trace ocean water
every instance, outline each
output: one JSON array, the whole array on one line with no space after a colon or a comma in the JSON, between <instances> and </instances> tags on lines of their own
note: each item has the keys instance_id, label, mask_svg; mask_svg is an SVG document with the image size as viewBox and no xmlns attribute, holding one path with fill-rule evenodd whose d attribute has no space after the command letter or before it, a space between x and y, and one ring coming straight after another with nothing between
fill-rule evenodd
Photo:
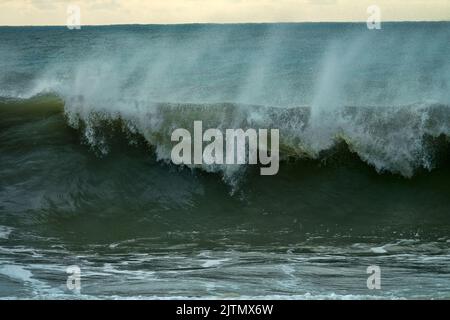
<instances>
[{"instance_id":1,"label":"ocean water","mask_svg":"<svg viewBox=\"0 0 450 320\"><path fill-rule=\"evenodd\" d=\"M62 27L0 27L0 299L165 299L169 298L384 299L450 299L450 23L384 23L381 30L368 30L365 24L352 23L131 26L82 27L79 31ZM175 128L192 128L194 120L202 120L205 128L274 128L280 130L281 166L276 176L260 176L257 166L216 165L176 166L170 162L171 134ZM74 264L81 268L81 291L68 290L66 268ZM370 290L367 286L368 266L381 267L381 289Z\"/></svg>"}]
</instances>

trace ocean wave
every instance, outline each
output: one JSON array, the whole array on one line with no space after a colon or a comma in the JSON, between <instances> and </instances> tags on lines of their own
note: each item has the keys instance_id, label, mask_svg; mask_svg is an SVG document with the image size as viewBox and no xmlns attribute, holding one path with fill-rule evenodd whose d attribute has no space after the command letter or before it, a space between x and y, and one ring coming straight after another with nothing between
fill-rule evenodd
<instances>
[{"instance_id":1,"label":"ocean wave","mask_svg":"<svg viewBox=\"0 0 450 320\"><path fill-rule=\"evenodd\" d=\"M100 156L108 153L118 132L131 144L135 144L143 140L155 150L158 160L170 162L170 154L173 143L170 139L172 131L178 128L192 128L194 120L202 120L204 128L217 128L223 130L231 128L255 128L280 129L280 152L283 161L289 158L310 159L324 159L334 152L339 144L345 143L350 151L379 172L389 172L411 177L415 171L422 169L431 170L439 163L439 151L445 146L450 134L450 106L441 104L417 104L401 106L348 106L328 112L317 113L310 107L299 107L283 108L229 103L193 104L151 102L135 100L99 101L94 105L81 96L73 97L64 100L55 95L40 95L27 99L2 99L3 124L14 118L14 114L20 112L21 116L41 116L47 112L64 112L66 120L69 126L78 130L82 135L82 139ZM191 165L210 172L221 172L227 180L242 169L234 165Z\"/></svg>"}]
</instances>

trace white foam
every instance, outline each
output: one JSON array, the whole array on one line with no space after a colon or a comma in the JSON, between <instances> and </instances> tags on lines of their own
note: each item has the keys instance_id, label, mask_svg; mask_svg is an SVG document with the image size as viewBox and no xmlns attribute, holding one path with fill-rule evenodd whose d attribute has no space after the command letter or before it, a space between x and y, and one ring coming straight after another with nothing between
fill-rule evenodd
<instances>
[{"instance_id":1,"label":"white foam","mask_svg":"<svg viewBox=\"0 0 450 320\"><path fill-rule=\"evenodd\" d=\"M220 265L224 262L231 260L229 259L212 259L205 261L201 266L204 268L216 267Z\"/></svg>"},{"instance_id":2,"label":"white foam","mask_svg":"<svg viewBox=\"0 0 450 320\"><path fill-rule=\"evenodd\" d=\"M0 239L8 239L9 237L9 236L13 230L13 228L8 227L4 226L0 226Z\"/></svg>"},{"instance_id":3,"label":"white foam","mask_svg":"<svg viewBox=\"0 0 450 320\"><path fill-rule=\"evenodd\" d=\"M33 282L32 276L33 276L32 272L19 265L3 265L1 266L0 267L0 274L4 275L10 278L15 280L19 280L25 282Z\"/></svg>"},{"instance_id":4,"label":"white foam","mask_svg":"<svg viewBox=\"0 0 450 320\"><path fill-rule=\"evenodd\" d=\"M374 247L370 249L373 253L380 254L388 253L387 252L387 250L382 246L380 247Z\"/></svg>"}]
</instances>

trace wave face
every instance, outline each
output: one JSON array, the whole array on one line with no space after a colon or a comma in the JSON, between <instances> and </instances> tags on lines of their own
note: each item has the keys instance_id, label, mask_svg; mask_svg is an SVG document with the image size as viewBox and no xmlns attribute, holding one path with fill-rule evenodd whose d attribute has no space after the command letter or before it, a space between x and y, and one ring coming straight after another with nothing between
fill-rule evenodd
<instances>
[{"instance_id":1,"label":"wave face","mask_svg":"<svg viewBox=\"0 0 450 320\"><path fill-rule=\"evenodd\" d=\"M80 264L89 284L81 297L125 298L209 297L348 298L448 298L449 225L450 133L450 23L384 23L382 31L368 31L363 24L298 24L84 27L80 32L57 28L0 28L0 297L73 298L63 287L66 265ZM276 177L261 177L256 166L193 166L191 170L170 164L171 134L175 128L192 128L194 120L203 120L203 128L279 128L282 163ZM365 267L379 264L387 268L384 291L375 293L366 291ZM101 274L114 280L107 289ZM325 286L317 285L317 277L325 277ZM413 269L423 275L419 283ZM153 288L141 285L150 281Z\"/></svg>"},{"instance_id":2,"label":"wave face","mask_svg":"<svg viewBox=\"0 0 450 320\"><path fill-rule=\"evenodd\" d=\"M450 134L450 106L440 104L414 105L390 107L343 107L321 116L320 120L315 119L314 111L310 107L282 108L235 104L231 103L195 104L151 103L133 100L129 101L125 100L114 101L114 108L95 108L86 103L82 97L62 101L58 96L48 95L23 100L19 99L6 99L0 102L4 116L3 122L8 126L9 121L21 117L42 116L42 110L50 110L64 115L59 126L67 125L81 133L81 142L88 145L97 156L102 157L108 154L118 139L125 140L131 145L141 142L144 149L152 149L158 159L169 164L171 151L174 144L170 139L172 131L178 128L186 128L192 132L194 121L201 119L205 128L219 128L224 132L229 128L255 129L270 128L279 129L281 134L280 149L282 162L291 159L311 159L323 161L343 144L363 161L372 166L380 173L386 172L397 173L406 177L412 177L414 173L424 169L430 170L446 162L442 161L448 148L448 138ZM236 188L247 168L234 165L205 165L189 165L210 172L219 172L224 180Z\"/></svg>"}]
</instances>

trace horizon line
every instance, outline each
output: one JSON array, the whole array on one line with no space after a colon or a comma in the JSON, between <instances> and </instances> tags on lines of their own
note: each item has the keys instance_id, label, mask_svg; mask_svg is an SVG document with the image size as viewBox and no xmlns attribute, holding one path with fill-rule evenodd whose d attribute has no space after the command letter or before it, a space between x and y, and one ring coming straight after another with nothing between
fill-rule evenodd
<instances>
[{"instance_id":1,"label":"horizon line","mask_svg":"<svg viewBox=\"0 0 450 320\"><path fill-rule=\"evenodd\" d=\"M291 21L269 22L264 21L260 22L192 22L170 23L124 23L102 24L81 24L80 27L97 27L120 26L166 26L189 25L232 25L255 24L353 24L368 23L364 20L359 21ZM450 20L389 20L380 22L383 24L386 23L441 23L450 22ZM51 24L47 25L43 24L37 24L33 25L0 25L0 27L67 27L67 24Z\"/></svg>"}]
</instances>

